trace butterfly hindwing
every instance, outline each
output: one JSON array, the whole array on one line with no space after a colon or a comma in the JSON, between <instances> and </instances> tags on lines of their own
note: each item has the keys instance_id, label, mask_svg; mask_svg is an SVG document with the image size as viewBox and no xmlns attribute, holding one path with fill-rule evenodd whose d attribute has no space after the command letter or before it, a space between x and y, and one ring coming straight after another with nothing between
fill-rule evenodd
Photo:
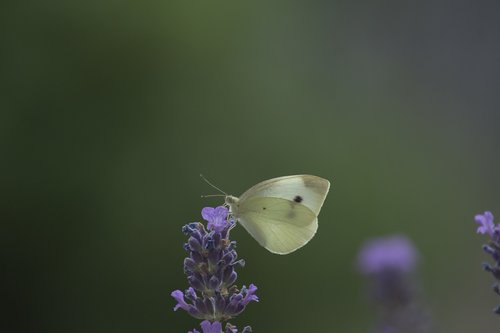
<instances>
[{"instance_id":1,"label":"butterfly hindwing","mask_svg":"<svg viewBox=\"0 0 500 333\"><path fill-rule=\"evenodd\" d=\"M318 226L316 214L306 206L296 202L280 198L252 196L243 201L240 201L237 218L242 226L264 247L273 253L282 254L286 254L294 251L306 244L315 234Z\"/></svg>"}]
</instances>

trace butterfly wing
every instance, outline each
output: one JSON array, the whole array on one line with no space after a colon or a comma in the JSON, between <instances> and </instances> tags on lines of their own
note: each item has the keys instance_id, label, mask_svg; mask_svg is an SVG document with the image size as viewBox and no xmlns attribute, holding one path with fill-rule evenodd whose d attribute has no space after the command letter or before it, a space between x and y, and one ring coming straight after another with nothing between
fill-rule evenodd
<instances>
[{"instance_id":1,"label":"butterfly wing","mask_svg":"<svg viewBox=\"0 0 500 333\"><path fill-rule=\"evenodd\" d=\"M239 200L244 201L252 197L274 197L296 202L306 206L313 212L318 215L323 204L330 187L330 182L323 178L311 175L294 175L275 178L259 183L252 187L241 195Z\"/></svg>"},{"instance_id":2,"label":"butterfly wing","mask_svg":"<svg viewBox=\"0 0 500 333\"><path fill-rule=\"evenodd\" d=\"M238 215L237 217L240 224L264 247L271 252L278 254L286 254L292 252L305 245L315 234L318 226L317 217L307 206L285 199L269 197L252 197L239 202Z\"/></svg>"},{"instance_id":3,"label":"butterfly wing","mask_svg":"<svg viewBox=\"0 0 500 333\"><path fill-rule=\"evenodd\" d=\"M276 178L259 183L248 190L240 197L235 216L245 228L260 244L273 253L286 254L294 251L306 244L314 235L318 227L317 217L328 192L330 184L327 180L316 176L306 175L295 175Z\"/></svg>"}]
</instances>

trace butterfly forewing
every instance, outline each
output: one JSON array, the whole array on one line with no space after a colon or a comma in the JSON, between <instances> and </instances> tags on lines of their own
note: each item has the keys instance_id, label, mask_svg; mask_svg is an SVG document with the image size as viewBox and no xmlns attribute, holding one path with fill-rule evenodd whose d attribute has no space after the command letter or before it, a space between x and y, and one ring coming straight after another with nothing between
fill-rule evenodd
<instances>
[{"instance_id":1,"label":"butterfly forewing","mask_svg":"<svg viewBox=\"0 0 500 333\"><path fill-rule=\"evenodd\" d=\"M280 177L264 181L252 187L240 196L240 202L255 197L273 197L280 198L307 206L316 215L318 215L328 192L330 185L329 181L320 177L309 175L296 175Z\"/></svg>"}]
</instances>

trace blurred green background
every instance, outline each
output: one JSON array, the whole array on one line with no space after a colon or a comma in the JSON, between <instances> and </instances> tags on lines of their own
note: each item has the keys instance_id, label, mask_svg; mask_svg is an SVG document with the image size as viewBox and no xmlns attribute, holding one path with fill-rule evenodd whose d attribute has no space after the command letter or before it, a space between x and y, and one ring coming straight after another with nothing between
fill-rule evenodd
<instances>
[{"instance_id":1,"label":"blurred green background","mask_svg":"<svg viewBox=\"0 0 500 333\"><path fill-rule=\"evenodd\" d=\"M248 266L240 271L238 284L256 283L261 303L250 304L244 314L232 322L238 326L251 325L255 332L369 332L375 319L363 281L355 271L354 260L361 244L370 237L403 232L417 244L422 255L420 276L437 331L458 333L493 329L499 320L490 310L500 302L490 289L493 278L481 270L481 262L489 259L480 249L486 237L476 236L473 215L488 209L500 215L499 139L500 73L500 3L493 1L361 2L345 1L234 1L46 1L3 2L0 12L1 40L0 144L2 156L2 297L9 307L3 324L11 331L44 332L186 332L199 322L180 311L174 314L170 291L188 287L182 268L185 237L181 232L182 224L200 220L201 207L223 203L219 198L201 199L199 195L215 193L197 176L202 173L227 192L238 195L259 181L283 175L309 173L332 180L332 188L321 213L318 234L306 247L288 256L272 255L262 248L240 227L231 234Z\"/></svg>"}]
</instances>

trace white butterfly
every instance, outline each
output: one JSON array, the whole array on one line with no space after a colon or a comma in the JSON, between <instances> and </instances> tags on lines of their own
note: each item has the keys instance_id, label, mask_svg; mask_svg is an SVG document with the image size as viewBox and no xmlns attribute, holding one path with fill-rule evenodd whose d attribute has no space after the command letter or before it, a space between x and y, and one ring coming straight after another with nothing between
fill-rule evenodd
<instances>
[{"instance_id":1,"label":"white butterfly","mask_svg":"<svg viewBox=\"0 0 500 333\"><path fill-rule=\"evenodd\" d=\"M329 190L330 184L328 180L313 175L293 175L270 179L257 184L246 191L238 198L227 194L225 201L233 218L237 221L264 247L272 253L281 254L288 254L300 248L310 241L317 231L318 225L317 217Z\"/></svg>"}]
</instances>

